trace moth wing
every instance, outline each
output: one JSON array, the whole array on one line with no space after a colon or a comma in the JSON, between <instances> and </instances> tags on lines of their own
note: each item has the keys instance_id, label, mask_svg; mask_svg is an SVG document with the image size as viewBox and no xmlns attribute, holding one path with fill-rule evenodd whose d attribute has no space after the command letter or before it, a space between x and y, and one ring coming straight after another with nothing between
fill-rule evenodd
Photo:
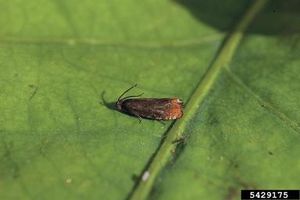
<instances>
[{"instance_id":1,"label":"moth wing","mask_svg":"<svg viewBox=\"0 0 300 200\"><path fill-rule=\"evenodd\" d=\"M157 99L147 98L142 98L140 99L129 99L124 102L124 104L128 112L134 115L140 116L140 117L153 119L164 120L168 120L180 118L182 115L182 101L176 98L172 99L168 98Z\"/></svg>"}]
</instances>

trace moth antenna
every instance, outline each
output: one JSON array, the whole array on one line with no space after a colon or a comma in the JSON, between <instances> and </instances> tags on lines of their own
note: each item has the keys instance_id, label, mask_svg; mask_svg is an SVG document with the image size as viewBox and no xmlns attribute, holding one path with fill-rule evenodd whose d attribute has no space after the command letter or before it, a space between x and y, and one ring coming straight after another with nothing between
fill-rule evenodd
<instances>
[{"instance_id":1,"label":"moth antenna","mask_svg":"<svg viewBox=\"0 0 300 200\"><path fill-rule=\"evenodd\" d=\"M122 98L122 100L124 100L129 98L133 98L142 96L144 93L140 93L142 94L129 96Z\"/></svg>"},{"instance_id":2,"label":"moth antenna","mask_svg":"<svg viewBox=\"0 0 300 200\"><path fill-rule=\"evenodd\" d=\"M117 101L120 101L123 96L132 89L136 87L138 85L136 84L134 85L122 93L119 97Z\"/></svg>"}]
</instances>

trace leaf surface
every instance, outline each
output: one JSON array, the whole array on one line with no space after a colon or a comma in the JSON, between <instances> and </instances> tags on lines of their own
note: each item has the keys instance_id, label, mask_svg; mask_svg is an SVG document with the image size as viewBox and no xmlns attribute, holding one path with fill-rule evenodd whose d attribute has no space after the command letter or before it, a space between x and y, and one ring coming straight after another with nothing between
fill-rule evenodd
<instances>
[{"instance_id":1,"label":"leaf surface","mask_svg":"<svg viewBox=\"0 0 300 200\"><path fill-rule=\"evenodd\" d=\"M212 5L204 5L196 12L191 9L192 1L185 3L170 1L99 1L91 0L80 2L73 0L60 0L23 1L2 1L0 8L0 70L0 139L0 199L116 199L130 198L137 190L138 178L152 161L153 156L160 151L161 143L176 126L171 121L164 124L144 119L141 124L135 119L111 109L111 105L124 90L138 82L138 87L131 94L145 93L144 97L179 97L188 102L219 54L224 42L249 6L248 2L231 1L231 6L225 5L218 16L218 24L208 11ZM265 33L261 24L267 24L274 5L270 3L265 11L258 16L263 20L255 20L244 36L228 65L221 70L201 103L184 126L184 145L176 145L176 154L170 154L167 162L159 170L146 196L151 199L190 199L201 198L218 199L236 193L241 188L295 188L300 182L293 177L300 173L299 154L299 77L299 33L295 25L299 20L299 15L283 5L275 5L279 26L286 24L284 29L274 27L271 32ZM284 8L286 12L281 15L279 11Z\"/></svg>"}]
</instances>

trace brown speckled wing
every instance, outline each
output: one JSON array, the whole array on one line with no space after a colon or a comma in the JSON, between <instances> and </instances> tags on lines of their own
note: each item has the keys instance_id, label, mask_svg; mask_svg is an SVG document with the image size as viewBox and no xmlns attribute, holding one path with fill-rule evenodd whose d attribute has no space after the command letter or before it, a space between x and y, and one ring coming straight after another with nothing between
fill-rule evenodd
<instances>
[{"instance_id":1,"label":"brown speckled wing","mask_svg":"<svg viewBox=\"0 0 300 200\"><path fill-rule=\"evenodd\" d=\"M126 111L128 113L132 115L141 117L146 118L160 120L172 120L177 119L182 117L183 113L182 109L183 105L181 100L177 98L139 98L135 99L128 99L124 101L122 106Z\"/></svg>"}]
</instances>

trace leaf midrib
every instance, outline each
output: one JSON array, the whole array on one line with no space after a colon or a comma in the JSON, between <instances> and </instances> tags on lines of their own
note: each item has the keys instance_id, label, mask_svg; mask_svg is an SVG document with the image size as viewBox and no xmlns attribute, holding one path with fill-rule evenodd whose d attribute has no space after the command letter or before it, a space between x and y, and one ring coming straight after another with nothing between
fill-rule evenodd
<instances>
[{"instance_id":1,"label":"leaf midrib","mask_svg":"<svg viewBox=\"0 0 300 200\"><path fill-rule=\"evenodd\" d=\"M151 160L145 170L141 174L141 178L135 186L127 199L134 200L142 200L147 198L153 186L155 179L167 164L173 152L175 152L177 144L173 142L176 141L183 137L185 128L203 102L216 81L221 70L227 66L231 60L248 26L257 14L269 0L256 0L247 10L237 25L228 36L214 60L188 102L185 109L185 114L183 118L175 122L172 127L168 131L164 140ZM149 174L148 179L142 178L144 174Z\"/></svg>"}]
</instances>

